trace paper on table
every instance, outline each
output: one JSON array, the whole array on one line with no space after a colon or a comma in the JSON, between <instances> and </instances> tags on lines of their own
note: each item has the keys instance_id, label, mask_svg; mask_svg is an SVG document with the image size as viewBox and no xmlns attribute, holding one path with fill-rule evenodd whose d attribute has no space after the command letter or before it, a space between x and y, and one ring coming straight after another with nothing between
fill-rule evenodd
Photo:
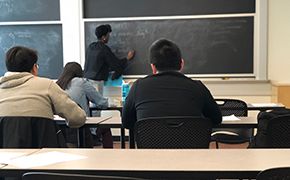
<instances>
[{"instance_id":1,"label":"paper on table","mask_svg":"<svg viewBox=\"0 0 290 180\"><path fill-rule=\"evenodd\" d=\"M25 156L12 160L8 162L9 164L20 168L30 168L34 167L43 166L49 165L62 162L77 160L84 159L88 157L74 154L53 151L51 152L50 152L35 154L29 156Z\"/></svg>"},{"instance_id":2,"label":"paper on table","mask_svg":"<svg viewBox=\"0 0 290 180\"><path fill-rule=\"evenodd\" d=\"M222 121L239 121L240 119L234 115L229 115L231 116L224 116L222 117Z\"/></svg>"},{"instance_id":3,"label":"paper on table","mask_svg":"<svg viewBox=\"0 0 290 180\"><path fill-rule=\"evenodd\" d=\"M0 163L2 164L7 163L7 161L11 160L11 159L19 157L25 155L25 153L17 152L1 152L0 155Z\"/></svg>"}]
</instances>

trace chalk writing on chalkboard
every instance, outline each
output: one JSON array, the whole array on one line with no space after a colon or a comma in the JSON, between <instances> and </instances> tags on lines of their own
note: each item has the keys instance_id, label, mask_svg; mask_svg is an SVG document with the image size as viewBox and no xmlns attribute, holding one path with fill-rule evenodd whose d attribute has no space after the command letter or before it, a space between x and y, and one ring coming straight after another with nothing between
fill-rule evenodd
<instances>
[{"instance_id":1,"label":"chalk writing on chalkboard","mask_svg":"<svg viewBox=\"0 0 290 180\"><path fill-rule=\"evenodd\" d=\"M95 27L101 24L111 24L113 32L111 34L109 45L118 57L125 57L129 49L136 49L135 57L126 70L126 75L143 75L150 74L151 70L149 64L148 49L153 42L160 38L164 38L169 39L177 43L181 50L185 61L185 66L184 73L189 74L253 74L254 69L253 52L253 17L229 17L225 18L184 19L150 20L121 21L89 22L85 22L85 38L86 48L92 42L97 40L94 33Z\"/></svg>"},{"instance_id":2,"label":"chalk writing on chalkboard","mask_svg":"<svg viewBox=\"0 0 290 180\"><path fill-rule=\"evenodd\" d=\"M56 20L60 20L60 7L59 0L0 0L0 21L32 21L45 21Z\"/></svg>"},{"instance_id":3,"label":"chalk writing on chalkboard","mask_svg":"<svg viewBox=\"0 0 290 180\"><path fill-rule=\"evenodd\" d=\"M39 75L52 78L58 78L58 77L62 70L63 64L63 58L62 51L63 53L62 42L62 29L61 25L11 25L7 26L0 26L0 62L0 75L2 75L6 72L5 59L5 55L8 49L14 46L25 46L37 50L39 58L38 62L40 67L39 71Z\"/></svg>"}]
</instances>

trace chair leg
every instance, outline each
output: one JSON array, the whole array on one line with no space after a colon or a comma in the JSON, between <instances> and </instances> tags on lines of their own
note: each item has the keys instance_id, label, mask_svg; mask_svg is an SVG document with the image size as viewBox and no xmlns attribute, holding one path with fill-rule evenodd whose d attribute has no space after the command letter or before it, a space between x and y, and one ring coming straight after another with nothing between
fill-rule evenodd
<instances>
[{"instance_id":1,"label":"chair leg","mask_svg":"<svg viewBox=\"0 0 290 180\"><path fill-rule=\"evenodd\" d=\"M219 146L218 141L215 141L216 145L216 149L219 149Z\"/></svg>"}]
</instances>

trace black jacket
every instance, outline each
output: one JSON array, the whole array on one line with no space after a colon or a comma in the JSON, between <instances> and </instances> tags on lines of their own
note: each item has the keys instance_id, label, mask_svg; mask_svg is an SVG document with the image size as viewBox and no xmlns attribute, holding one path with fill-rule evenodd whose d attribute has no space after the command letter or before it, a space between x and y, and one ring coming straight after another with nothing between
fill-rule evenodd
<instances>
[{"instance_id":1,"label":"black jacket","mask_svg":"<svg viewBox=\"0 0 290 180\"><path fill-rule=\"evenodd\" d=\"M108 78L109 74L110 71L114 71L114 73L112 77L112 79L116 79L122 75L127 65L127 60L126 58L120 59L117 58L114 54L109 47L102 42L98 41L99 42L94 42L90 44L86 51L86 57L84 71L84 77L90 79L99 81L104 80L105 82Z\"/></svg>"},{"instance_id":2,"label":"black jacket","mask_svg":"<svg viewBox=\"0 0 290 180\"><path fill-rule=\"evenodd\" d=\"M267 130L269 121L273 118L283 115L289 115L290 113L290 109L284 108L283 108L276 110L272 110L268 112L260 112L257 117L258 119L258 125L257 132L255 136L249 145L249 148L266 148L270 146L267 143Z\"/></svg>"},{"instance_id":3,"label":"black jacket","mask_svg":"<svg viewBox=\"0 0 290 180\"><path fill-rule=\"evenodd\" d=\"M0 147L3 148L57 148L66 147L65 140L62 133L54 120L38 117L0 117Z\"/></svg>"},{"instance_id":4,"label":"black jacket","mask_svg":"<svg viewBox=\"0 0 290 180\"><path fill-rule=\"evenodd\" d=\"M219 124L222 120L222 116L219 108L208 89L199 81L194 81L178 72L164 72L156 75L151 75L136 81L131 88L123 108L122 119L123 126L129 129L133 128L136 121L142 118L166 116L203 116L209 118L213 124Z\"/></svg>"}]
</instances>

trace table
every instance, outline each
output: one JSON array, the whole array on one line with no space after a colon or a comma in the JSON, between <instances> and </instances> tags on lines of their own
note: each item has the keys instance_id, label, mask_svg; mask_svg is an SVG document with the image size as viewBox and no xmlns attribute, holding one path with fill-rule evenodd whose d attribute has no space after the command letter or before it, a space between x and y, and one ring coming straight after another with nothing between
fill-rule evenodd
<instances>
[{"instance_id":1,"label":"table","mask_svg":"<svg viewBox=\"0 0 290 180\"><path fill-rule=\"evenodd\" d=\"M7 164L9 160L15 159L20 157L27 156L29 155L37 152L41 150L39 149L0 149L0 169L1 169L8 165L9 164Z\"/></svg>"},{"instance_id":2,"label":"table","mask_svg":"<svg viewBox=\"0 0 290 180\"><path fill-rule=\"evenodd\" d=\"M285 105L284 105L280 103L249 103L247 104L248 110L249 110L267 111L268 110L275 110L283 108L285 108Z\"/></svg>"},{"instance_id":3,"label":"table","mask_svg":"<svg viewBox=\"0 0 290 180\"><path fill-rule=\"evenodd\" d=\"M87 117L87 120L88 119L83 127L90 127L111 128L120 128L120 134L121 148L125 148L125 130L122 125L121 118L122 117L114 116L113 117L109 116L110 117ZM257 128L257 118L255 117L239 117L240 120L227 121L223 121L222 124L221 124L214 128ZM129 130L129 147L131 148L135 148L134 136L134 132L133 130ZM79 130L79 140L78 138L79 143L78 147L83 147L84 145L84 133L80 127ZM66 125L65 120L62 118L57 117L59 118L55 118L55 119L59 125Z\"/></svg>"},{"instance_id":4,"label":"table","mask_svg":"<svg viewBox=\"0 0 290 180\"><path fill-rule=\"evenodd\" d=\"M237 117L241 120L224 121L219 125L214 128L257 128L257 118L255 117ZM98 127L115 128L120 128L121 130L121 138L120 136L122 148L125 148L125 131L122 125L120 117L115 116L111 118L98 124ZM133 130L129 130L129 147L131 148L135 148L134 135L134 134Z\"/></svg>"},{"instance_id":5,"label":"table","mask_svg":"<svg viewBox=\"0 0 290 180\"><path fill-rule=\"evenodd\" d=\"M90 112L90 116L92 116L92 111L99 111L108 110L115 111L119 111L121 116L122 116L122 109L123 107L118 106L110 107L103 109L105 108L99 108L95 106L90 106L89 108Z\"/></svg>"},{"instance_id":6,"label":"table","mask_svg":"<svg viewBox=\"0 0 290 180\"><path fill-rule=\"evenodd\" d=\"M16 167L10 164L0 170L0 175L5 176L16 176L26 172L36 171L49 172L74 173L93 174L97 175L126 176L155 179L188 179L211 178L255 178L257 174L261 171L269 168L290 166L290 149L202 149L180 150L169 150L135 149L43 149L35 153L30 156L54 151L87 157L88 158L77 160L57 163L43 166L39 166L27 168Z\"/></svg>"},{"instance_id":7,"label":"table","mask_svg":"<svg viewBox=\"0 0 290 180\"><path fill-rule=\"evenodd\" d=\"M78 147L84 147L85 143L85 138L84 129L82 128L89 127L97 127L97 125L104 121L105 121L111 118L111 116L106 116L102 117L87 117L84 126L77 128L78 138ZM54 119L57 123L59 126L63 126L67 127L67 125L65 119L61 117L55 115L54 118Z\"/></svg>"},{"instance_id":8,"label":"table","mask_svg":"<svg viewBox=\"0 0 290 180\"><path fill-rule=\"evenodd\" d=\"M248 110L256 110L260 111L273 110L277 109L286 108L284 107L286 106L281 103L247 103L247 106ZM98 107L95 106L90 106L90 115L92 115L92 111L97 110L115 110L119 111L122 116L122 108L124 107L120 106L109 107L105 109L96 108Z\"/></svg>"},{"instance_id":9,"label":"table","mask_svg":"<svg viewBox=\"0 0 290 180\"><path fill-rule=\"evenodd\" d=\"M102 125L98 127L109 128L120 128L120 132L121 136L120 135L121 148L125 148L125 130L121 125L120 123L116 124L115 123L113 124L108 124L104 123L106 124L100 124ZM101 109L95 106L90 106L90 116L92 116L92 111L98 110L99 111L108 110L115 111L119 111L120 113L121 118L122 116L122 108L124 107L119 106L115 106L109 107L105 109Z\"/></svg>"}]
</instances>

